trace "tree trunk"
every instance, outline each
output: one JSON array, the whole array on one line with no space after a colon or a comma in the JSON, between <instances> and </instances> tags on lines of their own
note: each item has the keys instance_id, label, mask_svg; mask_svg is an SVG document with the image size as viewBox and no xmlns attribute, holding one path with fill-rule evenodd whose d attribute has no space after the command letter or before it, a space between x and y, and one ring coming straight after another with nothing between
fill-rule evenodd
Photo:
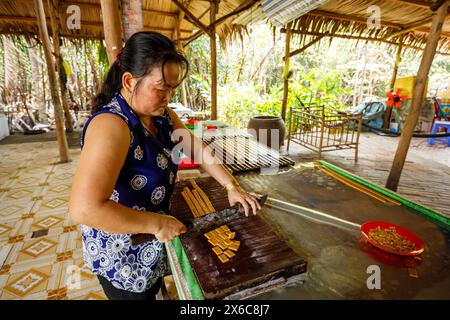
<instances>
[{"instance_id":1,"label":"tree trunk","mask_svg":"<svg viewBox=\"0 0 450 320\"><path fill-rule=\"evenodd\" d=\"M74 50L73 55L75 60L72 65L73 65L74 70L73 74L76 85L76 89L81 108L81 110L85 110L84 96L83 93L83 86L81 80L79 65L78 60L78 54L77 54L80 50L80 43L78 40L74 41Z\"/></svg>"},{"instance_id":2,"label":"tree trunk","mask_svg":"<svg viewBox=\"0 0 450 320\"><path fill-rule=\"evenodd\" d=\"M13 44L10 39L6 35L2 35L3 48L4 54L4 59L3 63L4 69L4 76L3 95L4 103L7 104L11 103L12 101L10 93L14 86L14 78L12 72L13 67L11 64L15 61L13 58L14 54L13 47L12 49Z\"/></svg>"},{"instance_id":3,"label":"tree trunk","mask_svg":"<svg viewBox=\"0 0 450 320\"><path fill-rule=\"evenodd\" d=\"M48 33L43 3L42 0L34 0L35 11L36 13L40 36L44 51L45 57L47 64L47 69L49 80L51 90L50 90L54 107L54 113L56 129L56 134L58 142L60 162L66 162L70 161L68 146L62 118L62 108L59 97L57 94L58 90L56 75L51 49L51 45Z\"/></svg>"},{"instance_id":4,"label":"tree trunk","mask_svg":"<svg viewBox=\"0 0 450 320\"><path fill-rule=\"evenodd\" d=\"M33 83L33 88L34 92L33 97L33 103L34 107L38 109L39 122L42 124L48 124L48 118L46 110L46 106L44 98L42 84L41 80L40 63L39 51L36 46L30 46L28 49L31 63L31 67ZM31 43L28 44L31 45Z\"/></svg>"},{"instance_id":5,"label":"tree trunk","mask_svg":"<svg viewBox=\"0 0 450 320\"><path fill-rule=\"evenodd\" d=\"M65 71L63 67L63 63L60 50L59 27L57 20L57 15L58 9L56 3L52 0L47 0L48 5L50 18L52 29L53 46L54 50L54 54L56 58L56 69L59 76L59 86L61 95L60 95L64 112L65 118L65 124L66 132L73 132L73 122L70 112L67 97L67 90L65 80Z\"/></svg>"},{"instance_id":6,"label":"tree trunk","mask_svg":"<svg viewBox=\"0 0 450 320\"><path fill-rule=\"evenodd\" d=\"M99 89L101 85L100 82L97 70L97 66L95 62L95 60L92 53L92 46L90 44L86 53L90 65L93 78L93 93L96 93Z\"/></svg>"},{"instance_id":7,"label":"tree trunk","mask_svg":"<svg viewBox=\"0 0 450 320\"><path fill-rule=\"evenodd\" d=\"M15 95L21 103L28 117L30 127L35 127L36 123L33 112L32 114L28 108L27 101L28 97L27 74L22 58L21 50L16 50L15 55L16 53L16 60L18 64L17 72L16 76L18 80L15 87Z\"/></svg>"}]
</instances>

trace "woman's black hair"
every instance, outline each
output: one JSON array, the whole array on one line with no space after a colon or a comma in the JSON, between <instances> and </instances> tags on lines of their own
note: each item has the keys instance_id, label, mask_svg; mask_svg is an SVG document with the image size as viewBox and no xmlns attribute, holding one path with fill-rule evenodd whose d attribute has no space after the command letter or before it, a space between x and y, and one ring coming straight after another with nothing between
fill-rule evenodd
<instances>
[{"instance_id":1,"label":"woman's black hair","mask_svg":"<svg viewBox=\"0 0 450 320\"><path fill-rule=\"evenodd\" d=\"M173 62L184 65L184 73L180 83L186 77L188 70L188 63L186 59L176 48L175 43L165 36L159 33L146 31L147 32L138 32L132 35L127 41L110 68L99 91L92 101L92 113L94 113L109 102L122 87L122 75L126 72L130 72L133 77L137 78L141 78L147 75L156 67L161 67L164 78L164 67L166 63ZM141 79L139 79L136 88L137 88Z\"/></svg>"}]
</instances>

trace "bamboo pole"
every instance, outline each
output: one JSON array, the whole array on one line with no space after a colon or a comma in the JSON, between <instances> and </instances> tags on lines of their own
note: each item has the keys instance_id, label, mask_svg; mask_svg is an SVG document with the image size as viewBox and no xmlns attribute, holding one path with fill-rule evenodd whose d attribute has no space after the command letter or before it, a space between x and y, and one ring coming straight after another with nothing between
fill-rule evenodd
<instances>
[{"instance_id":1,"label":"bamboo pole","mask_svg":"<svg viewBox=\"0 0 450 320\"><path fill-rule=\"evenodd\" d=\"M314 16L330 18L334 20L338 20L352 22L358 22L366 24L367 22L367 18L365 17L358 17L354 15L351 15L341 14L333 12L317 9L316 9L307 13L308 16ZM395 23L388 22L381 19L380 24L380 25L394 29L401 30L403 26L403 25Z\"/></svg>"},{"instance_id":2,"label":"bamboo pole","mask_svg":"<svg viewBox=\"0 0 450 320\"><path fill-rule=\"evenodd\" d=\"M393 92L395 83L397 76L399 65L401 61L401 54L403 47L403 35L402 35L399 40L399 44L397 49L396 58L394 63L394 67L389 87L389 91ZM392 107L387 106L384 118L384 128L389 129L390 122L392 111Z\"/></svg>"},{"instance_id":3,"label":"bamboo pole","mask_svg":"<svg viewBox=\"0 0 450 320\"><path fill-rule=\"evenodd\" d=\"M59 41L59 34L60 28L57 20L58 8L58 0L47 0L52 30L53 45L56 62L56 70L59 76L58 81L59 87L61 95L60 96L64 112L65 126L66 132L73 132L73 120L70 111L68 103L67 94L67 87L63 81L65 73L63 66L61 53Z\"/></svg>"},{"instance_id":4,"label":"bamboo pole","mask_svg":"<svg viewBox=\"0 0 450 320\"><path fill-rule=\"evenodd\" d=\"M234 16L253 7L254 5L259 3L259 0L253 0L255 1L251 2L244 6L236 9L230 13L221 17L214 22L215 27L216 26L217 27L229 18ZM181 39L179 38L175 40L176 42L181 41L185 41L184 46L186 46L193 41L205 33L205 31L201 29L191 36ZM209 23L211 24L207 27L208 31L213 25L213 24Z\"/></svg>"},{"instance_id":5,"label":"bamboo pole","mask_svg":"<svg viewBox=\"0 0 450 320\"><path fill-rule=\"evenodd\" d=\"M215 21L217 8L218 8L217 4L215 0L210 2L210 24L212 24L210 31L210 40L211 62L211 120L217 120L217 62L216 39L216 28L214 23Z\"/></svg>"},{"instance_id":6,"label":"bamboo pole","mask_svg":"<svg viewBox=\"0 0 450 320\"><path fill-rule=\"evenodd\" d=\"M359 162L358 161L358 160L359 142L361 129L362 127L362 114L361 112L358 116L358 125L355 149L355 163ZM354 131L352 131L352 140L353 142L353 137Z\"/></svg>"},{"instance_id":7,"label":"bamboo pole","mask_svg":"<svg viewBox=\"0 0 450 320\"><path fill-rule=\"evenodd\" d=\"M283 90L283 96L282 105L281 116L283 120L284 121L285 121L286 115L286 111L288 95L289 78L290 60L290 46L291 32L292 22L291 22L287 24L286 33L285 54L286 59L285 60L285 64L283 76L284 83Z\"/></svg>"},{"instance_id":8,"label":"bamboo pole","mask_svg":"<svg viewBox=\"0 0 450 320\"><path fill-rule=\"evenodd\" d=\"M394 89L395 79L396 81L399 65L401 61L401 55L403 47L403 36L401 36L399 40L399 44L397 49L396 58L393 71L392 77L390 83L390 91L393 91Z\"/></svg>"},{"instance_id":9,"label":"bamboo pole","mask_svg":"<svg viewBox=\"0 0 450 320\"><path fill-rule=\"evenodd\" d=\"M189 9L184 6L183 3L178 0L172 0L172 2L192 20L194 24L204 32L208 34L208 27L203 24L196 16L189 11ZM211 0L211 7L214 3L215 6L215 0Z\"/></svg>"},{"instance_id":10,"label":"bamboo pole","mask_svg":"<svg viewBox=\"0 0 450 320\"><path fill-rule=\"evenodd\" d=\"M326 36L334 38L340 38L354 40L370 41L386 43L392 45L398 45L399 42L386 40L382 38L371 37L361 36L356 36L333 33L331 33ZM291 30L291 33L295 34L306 35L318 36L324 34L320 32L313 32L305 31L307 32L296 30ZM403 48L411 48L411 49L423 51L424 49L416 45L409 45L403 44ZM449 56L450 54L445 52L440 51L436 51L436 53L445 56ZM285 28L279 29L282 34L287 32Z\"/></svg>"},{"instance_id":11,"label":"bamboo pole","mask_svg":"<svg viewBox=\"0 0 450 320\"><path fill-rule=\"evenodd\" d=\"M108 58L110 65L114 62L120 49L123 47L122 37L121 22L119 8L119 4L117 0L100 0L103 22L105 38L107 52Z\"/></svg>"},{"instance_id":12,"label":"bamboo pole","mask_svg":"<svg viewBox=\"0 0 450 320\"><path fill-rule=\"evenodd\" d=\"M46 23L44 8L42 0L34 0L34 4L38 23L40 36L43 47L47 65L47 69L51 91L51 95L54 108L54 114L56 129L56 133L61 164L62 163L71 161L70 160L67 141L62 120L62 109L59 98L57 94L57 83L54 64L51 51L51 46Z\"/></svg>"},{"instance_id":13,"label":"bamboo pole","mask_svg":"<svg viewBox=\"0 0 450 320\"><path fill-rule=\"evenodd\" d=\"M444 4L437 10L433 17L429 35L415 82L413 97L410 110L405 123L391 169L386 185L388 189L395 191L397 190L398 185L405 161L413 133L415 127L419 118L420 112L422 106L428 74L436 51L444 20L447 14L450 0L446 0Z\"/></svg>"},{"instance_id":14,"label":"bamboo pole","mask_svg":"<svg viewBox=\"0 0 450 320\"><path fill-rule=\"evenodd\" d=\"M321 35L318 36L307 44L303 46L303 47L293 51L294 52L290 52L289 57L292 57L304 51L317 42L321 40L321 39L329 34L329 31L327 31ZM286 56L282 58L285 62L286 59Z\"/></svg>"},{"instance_id":15,"label":"bamboo pole","mask_svg":"<svg viewBox=\"0 0 450 320\"><path fill-rule=\"evenodd\" d=\"M432 19L433 16L430 17L426 19L422 19L420 20L405 26L404 27L402 30L398 31L386 36L385 38L387 39L394 38L398 36L403 35L409 32L426 25L430 23Z\"/></svg>"},{"instance_id":16,"label":"bamboo pole","mask_svg":"<svg viewBox=\"0 0 450 320\"><path fill-rule=\"evenodd\" d=\"M180 11L178 17L177 15L176 28L176 37L178 40L181 36L181 22L183 21L185 14L183 11ZM186 107L188 106L187 97L186 87L186 83L184 80L181 84L181 99L184 106ZM183 53L184 53L184 49L183 44L182 42L177 42L177 46L179 51Z\"/></svg>"}]
</instances>

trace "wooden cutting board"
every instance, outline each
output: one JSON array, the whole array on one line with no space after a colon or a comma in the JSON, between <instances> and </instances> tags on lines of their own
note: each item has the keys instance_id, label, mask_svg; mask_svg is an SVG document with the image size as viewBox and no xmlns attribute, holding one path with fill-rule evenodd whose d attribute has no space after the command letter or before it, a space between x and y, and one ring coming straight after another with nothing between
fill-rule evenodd
<instances>
[{"instance_id":1,"label":"wooden cutting board","mask_svg":"<svg viewBox=\"0 0 450 320\"><path fill-rule=\"evenodd\" d=\"M181 237L182 243L201 288L205 299L219 299L229 295L281 277L286 278L306 272L306 261L299 257L287 244L284 240L279 237L267 223L258 216L240 218L226 224L236 235L235 240L239 240L241 244L235 256L228 262L222 263L212 251L212 247L204 236L204 233L219 226L211 228L200 233L192 233L185 237Z\"/></svg>"},{"instance_id":2,"label":"wooden cutting board","mask_svg":"<svg viewBox=\"0 0 450 320\"><path fill-rule=\"evenodd\" d=\"M226 190L214 179L211 177L204 178L196 179L195 180L198 186L203 190L210 200L216 210L216 211L220 211L230 206ZM181 193L186 185L190 190L194 189L189 181L179 181L176 185L174 191L171 201L170 206L171 204L170 210L171 214L181 221L189 221L195 219L191 212L188 206L183 198Z\"/></svg>"},{"instance_id":3,"label":"wooden cutting board","mask_svg":"<svg viewBox=\"0 0 450 320\"><path fill-rule=\"evenodd\" d=\"M242 217L227 223L228 227L237 234L235 240L239 240L241 244L235 256L228 262L222 263L212 251L212 247L204 236L205 233L220 226L220 222L214 226L201 232L193 232L180 238L203 293L205 299L219 299L242 290L254 287L267 281L282 277L286 278L306 272L306 261L297 255L277 233L259 216ZM218 212L230 206L228 200L227 193L213 177L194 179L198 185L206 194ZM189 221L195 218L181 195L181 191L186 186L192 189L190 181L180 181L175 188L171 201L171 214L181 221Z\"/></svg>"}]
</instances>

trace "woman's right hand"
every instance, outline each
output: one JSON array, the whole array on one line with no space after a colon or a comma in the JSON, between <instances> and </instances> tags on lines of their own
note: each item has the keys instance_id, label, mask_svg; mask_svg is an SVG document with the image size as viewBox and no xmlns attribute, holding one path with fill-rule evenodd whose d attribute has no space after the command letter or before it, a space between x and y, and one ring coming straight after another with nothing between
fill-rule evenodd
<instances>
[{"instance_id":1,"label":"woman's right hand","mask_svg":"<svg viewBox=\"0 0 450 320\"><path fill-rule=\"evenodd\" d=\"M186 226L174 217L169 215L160 215L160 223L159 232L155 233L155 237L161 242L165 242L169 241L183 233L185 233L187 230Z\"/></svg>"}]
</instances>

